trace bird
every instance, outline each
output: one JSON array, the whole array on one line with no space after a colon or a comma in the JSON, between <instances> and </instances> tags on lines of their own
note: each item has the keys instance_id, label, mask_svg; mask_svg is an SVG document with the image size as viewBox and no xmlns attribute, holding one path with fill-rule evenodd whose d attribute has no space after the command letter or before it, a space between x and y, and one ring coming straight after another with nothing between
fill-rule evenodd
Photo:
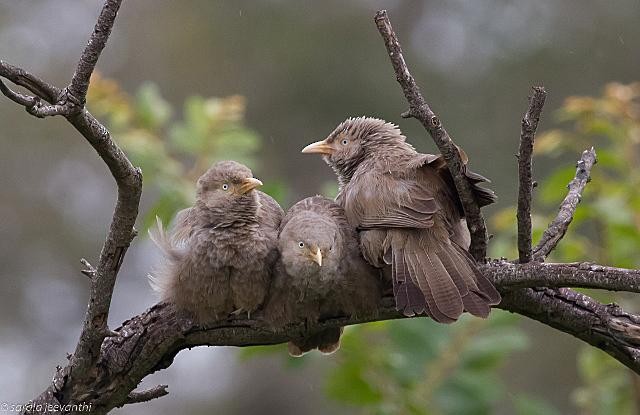
<instances>
[{"instance_id":1,"label":"bird","mask_svg":"<svg viewBox=\"0 0 640 415\"><path fill-rule=\"evenodd\" d=\"M500 303L501 298L491 281L480 272L475 261L468 251L470 239L460 199L445 161L441 155L420 154L409 144L397 125L375 118L365 116L347 119L338 125L325 140L312 143L303 149L302 153L320 154L337 175L339 190L336 200L344 208L349 223L359 230L362 254L369 263L378 268L389 268L397 310L408 316L424 314L441 323L451 323L457 320L464 311L485 318L490 314L490 306ZM494 192L479 185L489 180L467 168L468 156L458 147L464 166L464 174L471 184L477 203L482 207L497 200Z\"/></svg>"},{"instance_id":2,"label":"bird","mask_svg":"<svg viewBox=\"0 0 640 415\"><path fill-rule=\"evenodd\" d=\"M293 205L286 214L281 225L278 239L279 259L276 265L276 272L269 300L265 306L265 319L272 327L281 328L288 323L303 319L312 327L322 319L343 316L350 317L375 309L381 297L379 271L365 262L361 255L356 230L348 223L343 210L335 201L322 196L312 196L304 199ZM342 328L337 327L310 332L289 342L288 349L291 356L300 356L317 347L322 353L329 354L339 349Z\"/></svg>"},{"instance_id":3,"label":"bird","mask_svg":"<svg viewBox=\"0 0 640 415\"><path fill-rule=\"evenodd\" d=\"M261 307L267 295L273 275L272 270L278 256L277 245L278 231L284 212L277 202L268 195L256 189L263 183L255 178L249 168L235 161L221 161L214 164L197 180L195 204L177 213L171 234L167 235L159 218L155 230L149 230L150 237L165 257L165 261L155 274L149 276L152 287L159 295L161 300L173 303L179 312L193 318L200 324L227 318L232 314L246 314L249 319L252 313Z\"/></svg>"}]
</instances>

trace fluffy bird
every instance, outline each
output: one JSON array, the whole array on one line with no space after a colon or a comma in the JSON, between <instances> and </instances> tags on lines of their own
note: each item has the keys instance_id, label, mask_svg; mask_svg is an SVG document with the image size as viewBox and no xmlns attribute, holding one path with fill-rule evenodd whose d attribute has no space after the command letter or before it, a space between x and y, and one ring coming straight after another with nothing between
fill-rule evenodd
<instances>
[{"instance_id":1,"label":"fluffy bird","mask_svg":"<svg viewBox=\"0 0 640 415\"><path fill-rule=\"evenodd\" d=\"M489 280L479 271L474 260L467 251L470 239L460 200L445 162L441 156L418 153L406 140L397 126L376 118L360 117L346 119L324 140L310 144L301 151L305 153L320 153L337 175L340 189L336 200L344 207L349 223L360 230L361 248L365 259L376 268L391 264L391 276L397 309L407 316L425 313L438 322L449 323L456 321L464 310L479 317L487 317L491 306L499 303L500 295ZM465 174L471 183L478 203L481 207L496 201L495 193L478 185L489 180L466 169L468 159L460 149L465 166Z\"/></svg>"},{"instance_id":2,"label":"fluffy bird","mask_svg":"<svg viewBox=\"0 0 640 415\"><path fill-rule=\"evenodd\" d=\"M223 161L214 164L197 181L196 201L193 206L178 213L172 235L166 235L159 220L157 230L149 232L152 239L162 252L166 260L161 269L150 277L152 286L159 294L161 299L174 303L179 312L186 312L200 323L227 318L232 313L252 313L262 305L268 292L272 277L272 269L278 256L276 244L278 231L284 212L276 201L266 194L255 189L263 184L253 176L251 170L242 164L232 161Z\"/></svg>"},{"instance_id":3,"label":"fluffy bird","mask_svg":"<svg viewBox=\"0 0 640 415\"><path fill-rule=\"evenodd\" d=\"M283 219L278 240L280 259L276 266L276 274L270 299L265 307L265 319L275 327L281 327L289 322L299 320L303 316L312 325L324 318L355 315L359 311L374 309L380 300L379 271L367 264L361 256L356 231L347 221L342 208L330 199L318 195L302 200L291 207ZM315 348L324 353L331 353L339 348L342 328L332 328L310 333L305 337L289 342L289 354L299 356Z\"/></svg>"}]
</instances>

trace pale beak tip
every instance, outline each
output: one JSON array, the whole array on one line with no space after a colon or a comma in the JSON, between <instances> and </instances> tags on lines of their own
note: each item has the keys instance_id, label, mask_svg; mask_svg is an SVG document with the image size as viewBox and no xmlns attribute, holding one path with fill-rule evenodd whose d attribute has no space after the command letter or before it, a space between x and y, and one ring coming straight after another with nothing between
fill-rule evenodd
<instances>
[{"instance_id":1,"label":"pale beak tip","mask_svg":"<svg viewBox=\"0 0 640 415\"><path fill-rule=\"evenodd\" d=\"M317 249L313 257L314 262L316 262L321 268L322 264L322 259L323 261L322 253L319 247Z\"/></svg>"}]
</instances>

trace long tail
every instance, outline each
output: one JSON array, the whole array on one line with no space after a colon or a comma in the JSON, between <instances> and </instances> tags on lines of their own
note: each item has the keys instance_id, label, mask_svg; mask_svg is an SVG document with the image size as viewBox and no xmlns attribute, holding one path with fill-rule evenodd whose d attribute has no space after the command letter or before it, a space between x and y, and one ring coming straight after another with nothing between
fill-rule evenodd
<instances>
[{"instance_id":1,"label":"long tail","mask_svg":"<svg viewBox=\"0 0 640 415\"><path fill-rule=\"evenodd\" d=\"M407 316L419 314L422 310L433 319L442 323L453 323L465 311L477 316L485 318L490 314L490 306L500 303L500 295L493 285L478 269L472 257L461 247L454 242L445 242L435 241L421 232L403 235L394 239L391 244L392 277L397 309Z\"/></svg>"},{"instance_id":2,"label":"long tail","mask_svg":"<svg viewBox=\"0 0 640 415\"><path fill-rule=\"evenodd\" d=\"M315 333L305 338L293 340L288 343L288 350L290 355L294 357L299 357L312 350L317 349L324 354L331 354L338 350L340 346L340 337L343 331L342 327L336 328L325 329Z\"/></svg>"}]
</instances>

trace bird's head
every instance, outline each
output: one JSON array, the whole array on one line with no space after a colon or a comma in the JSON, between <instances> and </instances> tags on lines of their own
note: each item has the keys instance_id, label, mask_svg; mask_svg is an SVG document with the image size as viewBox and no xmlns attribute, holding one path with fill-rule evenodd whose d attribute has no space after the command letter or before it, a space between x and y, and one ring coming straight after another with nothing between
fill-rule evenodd
<instances>
[{"instance_id":1,"label":"bird's head","mask_svg":"<svg viewBox=\"0 0 640 415\"><path fill-rule=\"evenodd\" d=\"M205 208L214 213L219 213L227 217L234 216L230 219L240 218L244 215L253 215L257 209L258 203L258 194L252 190L262 185L261 181L253 177L251 170L245 166L234 161L223 161L215 163L197 180L196 205Z\"/></svg>"},{"instance_id":2,"label":"bird's head","mask_svg":"<svg viewBox=\"0 0 640 415\"><path fill-rule=\"evenodd\" d=\"M403 150L414 151L412 147L405 142L405 138L396 125L377 118L367 117L358 117L356 118L349 118L338 125L329 135L326 139L310 144L303 149L301 153L312 154L321 154L323 158L343 180L349 180L361 162L371 155L382 154L391 150Z\"/></svg>"},{"instance_id":3,"label":"bird's head","mask_svg":"<svg viewBox=\"0 0 640 415\"><path fill-rule=\"evenodd\" d=\"M304 211L298 213L287 222L280 233L278 242L282 262L288 274L307 278L311 278L331 274L337 270L339 259L339 235L336 223L329 220L314 212Z\"/></svg>"}]
</instances>

